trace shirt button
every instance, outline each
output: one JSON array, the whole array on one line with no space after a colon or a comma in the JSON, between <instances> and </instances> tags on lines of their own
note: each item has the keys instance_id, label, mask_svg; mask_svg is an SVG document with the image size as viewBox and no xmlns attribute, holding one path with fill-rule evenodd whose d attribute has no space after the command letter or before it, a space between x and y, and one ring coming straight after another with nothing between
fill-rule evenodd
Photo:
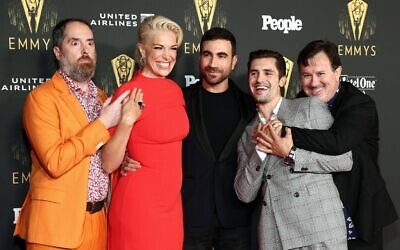
<instances>
[{"instance_id":1,"label":"shirt button","mask_svg":"<svg viewBox=\"0 0 400 250\"><path fill-rule=\"evenodd\" d=\"M267 179L271 179L271 175L269 174L267 175L266 176Z\"/></svg>"},{"instance_id":2,"label":"shirt button","mask_svg":"<svg viewBox=\"0 0 400 250\"><path fill-rule=\"evenodd\" d=\"M295 196L296 198L300 196L298 192L295 192L294 194L294 198Z\"/></svg>"},{"instance_id":3,"label":"shirt button","mask_svg":"<svg viewBox=\"0 0 400 250\"><path fill-rule=\"evenodd\" d=\"M292 168L290 168L289 172L292 173L294 173L294 169Z\"/></svg>"},{"instance_id":4,"label":"shirt button","mask_svg":"<svg viewBox=\"0 0 400 250\"><path fill-rule=\"evenodd\" d=\"M267 204L265 200L263 202L263 206L266 206Z\"/></svg>"},{"instance_id":5,"label":"shirt button","mask_svg":"<svg viewBox=\"0 0 400 250\"><path fill-rule=\"evenodd\" d=\"M260 170L260 166L257 166L256 169L256 171L259 171Z\"/></svg>"}]
</instances>

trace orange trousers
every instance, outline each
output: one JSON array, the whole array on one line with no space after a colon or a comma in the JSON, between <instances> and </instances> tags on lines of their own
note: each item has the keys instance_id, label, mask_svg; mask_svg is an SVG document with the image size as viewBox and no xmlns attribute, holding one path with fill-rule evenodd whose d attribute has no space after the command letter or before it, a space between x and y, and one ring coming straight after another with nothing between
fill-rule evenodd
<instances>
[{"instance_id":1,"label":"orange trousers","mask_svg":"<svg viewBox=\"0 0 400 250\"><path fill-rule=\"evenodd\" d=\"M84 229L84 235L83 240L80 246L76 248L70 250L107 250L107 232L106 217L104 207L103 210L93 214L86 212L85 218ZM26 250L54 250L67 249L65 248L45 245L26 242Z\"/></svg>"}]
</instances>

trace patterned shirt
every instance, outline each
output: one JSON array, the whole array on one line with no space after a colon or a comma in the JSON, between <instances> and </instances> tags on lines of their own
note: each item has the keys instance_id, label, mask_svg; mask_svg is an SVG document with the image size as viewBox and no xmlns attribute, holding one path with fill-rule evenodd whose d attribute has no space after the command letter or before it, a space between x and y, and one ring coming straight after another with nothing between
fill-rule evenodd
<instances>
[{"instance_id":1,"label":"patterned shirt","mask_svg":"<svg viewBox=\"0 0 400 250\"><path fill-rule=\"evenodd\" d=\"M61 75L68 85L70 90L76 97L84 110L89 122L94 121L100 114L102 106L99 100L99 94L97 88L91 79L88 83L88 88L87 92L83 91L76 82L63 72L59 70L59 74ZM87 201L92 202L104 200L107 196L109 180L108 175L102 167L101 156L101 149L98 149L95 154L91 156L90 161L89 171L88 190L88 196Z\"/></svg>"}]
</instances>

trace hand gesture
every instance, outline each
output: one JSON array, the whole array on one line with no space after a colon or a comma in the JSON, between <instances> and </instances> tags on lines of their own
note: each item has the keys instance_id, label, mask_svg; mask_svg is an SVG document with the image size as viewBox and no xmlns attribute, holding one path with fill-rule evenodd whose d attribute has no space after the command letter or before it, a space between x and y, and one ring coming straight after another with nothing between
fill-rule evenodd
<instances>
[{"instance_id":1,"label":"hand gesture","mask_svg":"<svg viewBox=\"0 0 400 250\"><path fill-rule=\"evenodd\" d=\"M111 100L110 96L104 103L102 109L100 113L99 119L104 125L107 129L111 127L116 126L119 122L121 117L121 113L122 103L129 94L131 92L128 90L124 92L114 101L114 102L110 104Z\"/></svg>"},{"instance_id":2,"label":"hand gesture","mask_svg":"<svg viewBox=\"0 0 400 250\"><path fill-rule=\"evenodd\" d=\"M124 99L123 102L121 122L122 123L128 126L132 126L136 121L141 114L142 110L144 107L143 98L143 94L141 90L141 89L134 88L131 93L129 97Z\"/></svg>"},{"instance_id":3,"label":"hand gesture","mask_svg":"<svg viewBox=\"0 0 400 250\"><path fill-rule=\"evenodd\" d=\"M283 129L283 124L278 120L273 120L267 124L262 126L257 133L256 139L257 143L256 148L261 151L266 153L273 154L282 158L288 155L290 150L293 145L293 142L290 128L284 128L286 133L285 137L281 137L282 127Z\"/></svg>"},{"instance_id":4,"label":"hand gesture","mask_svg":"<svg viewBox=\"0 0 400 250\"><path fill-rule=\"evenodd\" d=\"M120 173L122 176L126 176L128 172L134 172L138 169L141 168L140 162L134 160L130 158L129 157L127 153L126 153L123 161L120 168Z\"/></svg>"}]
</instances>

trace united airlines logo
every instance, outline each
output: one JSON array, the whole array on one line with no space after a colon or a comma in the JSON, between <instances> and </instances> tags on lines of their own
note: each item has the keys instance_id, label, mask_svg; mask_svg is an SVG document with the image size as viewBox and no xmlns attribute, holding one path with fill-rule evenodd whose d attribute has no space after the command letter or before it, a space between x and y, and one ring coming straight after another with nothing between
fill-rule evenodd
<instances>
[{"instance_id":1,"label":"united airlines logo","mask_svg":"<svg viewBox=\"0 0 400 250\"><path fill-rule=\"evenodd\" d=\"M90 23L92 26L105 27L112 27L110 28L119 27L127 27L125 28L137 27L145 18L150 16L154 16L154 14L152 13L142 13L138 14L130 13L118 13L102 12L98 14L98 17L91 19Z\"/></svg>"},{"instance_id":2,"label":"united airlines logo","mask_svg":"<svg viewBox=\"0 0 400 250\"><path fill-rule=\"evenodd\" d=\"M112 67L114 72L114 74L118 87L122 84L130 80L132 77L134 71L135 61L130 57L124 54L122 54L118 56L111 60Z\"/></svg>"}]
</instances>

